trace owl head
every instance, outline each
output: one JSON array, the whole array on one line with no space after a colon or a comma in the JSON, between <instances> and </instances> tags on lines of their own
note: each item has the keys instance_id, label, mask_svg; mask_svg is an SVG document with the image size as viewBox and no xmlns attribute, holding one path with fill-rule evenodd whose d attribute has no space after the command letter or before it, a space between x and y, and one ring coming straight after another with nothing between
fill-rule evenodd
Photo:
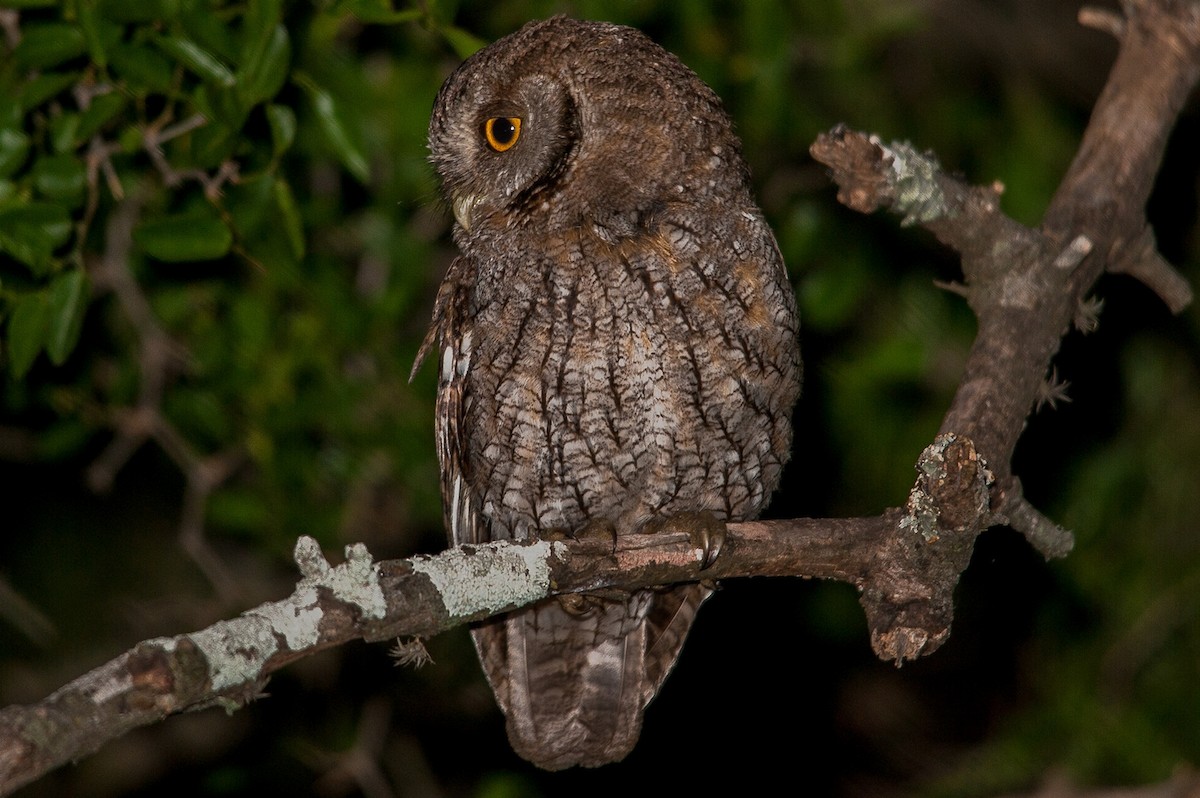
<instances>
[{"instance_id":1,"label":"owl head","mask_svg":"<svg viewBox=\"0 0 1200 798\"><path fill-rule=\"evenodd\" d=\"M693 203L747 189L739 143L715 94L680 61L634 28L557 17L529 24L468 58L446 81L436 99L429 129L430 155L458 224L456 235L461 247L490 232L508 237L521 228L543 233L590 223L616 237L633 234L651 217L672 203Z\"/></svg>"}]
</instances>

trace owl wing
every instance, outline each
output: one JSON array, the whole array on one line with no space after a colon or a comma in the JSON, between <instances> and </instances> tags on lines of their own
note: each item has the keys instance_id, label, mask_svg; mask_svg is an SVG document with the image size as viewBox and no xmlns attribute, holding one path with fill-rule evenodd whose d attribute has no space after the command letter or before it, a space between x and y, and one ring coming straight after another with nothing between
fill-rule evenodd
<instances>
[{"instance_id":1,"label":"owl wing","mask_svg":"<svg viewBox=\"0 0 1200 798\"><path fill-rule=\"evenodd\" d=\"M464 433L465 396L467 391L467 376L473 352L473 334L469 303L470 287L474 279L475 267L466 257L459 257L453 261L439 289L431 325L415 360L412 375L437 345L439 354L438 390L435 412L435 441L439 463L445 528L452 546L492 540L486 520L481 513L478 492L470 487L470 468ZM486 675L503 713L509 717L509 680L506 619L500 616L472 627L471 634Z\"/></svg>"},{"instance_id":2,"label":"owl wing","mask_svg":"<svg viewBox=\"0 0 1200 798\"><path fill-rule=\"evenodd\" d=\"M452 545L485 542L489 537L480 517L478 497L467 487L469 476L462 426L466 385L465 376L470 366L472 351L472 331L468 323L469 287L473 278L474 268L468 259L460 257L453 261L438 292L432 323L414 362L410 380L435 345L439 345L439 381L435 413L435 441L440 468L445 527Z\"/></svg>"},{"instance_id":3,"label":"owl wing","mask_svg":"<svg viewBox=\"0 0 1200 798\"><path fill-rule=\"evenodd\" d=\"M706 584L692 583L654 592L653 602L646 616L646 650L644 656L645 679L643 686L643 701L646 705L653 699L679 658L685 639L702 603L713 593L713 589Z\"/></svg>"}]
</instances>

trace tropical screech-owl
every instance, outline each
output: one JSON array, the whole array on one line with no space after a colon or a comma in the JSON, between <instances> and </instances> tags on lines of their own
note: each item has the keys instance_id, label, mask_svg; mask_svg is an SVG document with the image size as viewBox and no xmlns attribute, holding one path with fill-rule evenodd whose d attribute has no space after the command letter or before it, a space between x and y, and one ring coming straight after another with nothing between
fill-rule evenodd
<instances>
[{"instance_id":1,"label":"tropical screech-owl","mask_svg":"<svg viewBox=\"0 0 1200 798\"><path fill-rule=\"evenodd\" d=\"M618 536L642 530L653 520L689 512L714 521L755 518L777 485L791 442L790 413L799 392L800 370L794 297L775 240L751 194L738 140L716 94L677 59L635 29L558 17L530 24L470 57L446 80L435 101L429 132L430 153L457 221L452 235L460 250L439 291L432 326L417 363L435 343L441 348L436 427L447 528L453 544L576 532L599 524ZM554 599L479 625L471 632L517 753L546 769L598 765L624 758L638 739L643 711L672 667L707 587L693 584L568 604Z\"/></svg>"}]
</instances>

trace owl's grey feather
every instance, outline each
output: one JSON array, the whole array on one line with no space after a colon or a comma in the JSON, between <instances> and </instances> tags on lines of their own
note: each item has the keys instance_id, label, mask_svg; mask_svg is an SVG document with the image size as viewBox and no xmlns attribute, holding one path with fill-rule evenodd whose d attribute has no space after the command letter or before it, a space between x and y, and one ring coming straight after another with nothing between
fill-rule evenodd
<instances>
[{"instance_id":1,"label":"owl's grey feather","mask_svg":"<svg viewBox=\"0 0 1200 798\"><path fill-rule=\"evenodd\" d=\"M530 24L469 58L448 78L436 100L430 127L431 156L458 221L453 236L463 255L453 263L438 294L432 327L420 357L437 345L440 353L436 430L447 528L453 544L522 538L607 522L621 536L674 513L706 511L725 521L754 518L777 485L791 442L790 413L800 388L795 301L774 239L751 195L739 143L715 94L677 59L632 28L558 18ZM625 757L638 738L643 712L672 668L707 587L688 585L599 601L581 616L551 601L481 624L472 633L516 751L542 767L596 766ZM488 146L482 130L492 117L521 119L519 138L502 153Z\"/></svg>"}]
</instances>

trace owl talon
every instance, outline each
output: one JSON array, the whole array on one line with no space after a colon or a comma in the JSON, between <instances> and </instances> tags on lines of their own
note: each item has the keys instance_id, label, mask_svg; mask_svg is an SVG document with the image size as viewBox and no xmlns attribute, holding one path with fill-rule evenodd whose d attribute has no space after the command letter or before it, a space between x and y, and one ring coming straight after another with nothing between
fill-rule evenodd
<instances>
[{"instance_id":1,"label":"owl talon","mask_svg":"<svg viewBox=\"0 0 1200 798\"><path fill-rule=\"evenodd\" d=\"M555 528L546 530L541 533L542 540L564 542L570 541L591 544L597 548L604 547L609 555L616 551L617 542L616 529L613 523L606 519L592 519L579 528L572 530L561 528Z\"/></svg>"},{"instance_id":2,"label":"owl talon","mask_svg":"<svg viewBox=\"0 0 1200 798\"><path fill-rule=\"evenodd\" d=\"M717 526L705 526L698 529L697 533L699 537L693 536L691 541L700 551L700 570L707 570L716 560L724 545L726 537L726 530L725 525L714 518L713 520L717 522Z\"/></svg>"},{"instance_id":3,"label":"owl talon","mask_svg":"<svg viewBox=\"0 0 1200 798\"><path fill-rule=\"evenodd\" d=\"M697 551L701 571L707 570L715 562L723 547L726 539L726 529L725 524L710 513L701 513L697 515L708 516L700 520L696 525L688 530L691 541Z\"/></svg>"},{"instance_id":4,"label":"owl talon","mask_svg":"<svg viewBox=\"0 0 1200 798\"><path fill-rule=\"evenodd\" d=\"M582 527L575 531L573 537L577 540L589 540L595 542L605 542L609 544L611 551L615 552L617 543L617 535L615 525L609 519L592 519Z\"/></svg>"},{"instance_id":5,"label":"owl talon","mask_svg":"<svg viewBox=\"0 0 1200 798\"><path fill-rule=\"evenodd\" d=\"M655 533L663 531L682 531L687 533L695 551L701 571L706 570L715 562L723 547L726 539L726 527L724 522L708 511L676 513L647 523L642 530L647 533Z\"/></svg>"},{"instance_id":6,"label":"owl talon","mask_svg":"<svg viewBox=\"0 0 1200 798\"><path fill-rule=\"evenodd\" d=\"M574 530L558 528L547 530L542 535L544 539L554 541L569 541L586 544L596 549L604 549L610 554L616 551L616 530L613 523L605 519L592 519L582 526ZM610 589L593 591L586 593L561 594L556 597L561 608L567 613L575 617L584 617L590 615L607 601L627 602L630 594L625 591Z\"/></svg>"},{"instance_id":7,"label":"owl talon","mask_svg":"<svg viewBox=\"0 0 1200 798\"><path fill-rule=\"evenodd\" d=\"M556 597L561 608L567 613L575 617L581 617L591 612L595 605L583 594L572 593L560 595Z\"/></svg>"}]
</instances>

